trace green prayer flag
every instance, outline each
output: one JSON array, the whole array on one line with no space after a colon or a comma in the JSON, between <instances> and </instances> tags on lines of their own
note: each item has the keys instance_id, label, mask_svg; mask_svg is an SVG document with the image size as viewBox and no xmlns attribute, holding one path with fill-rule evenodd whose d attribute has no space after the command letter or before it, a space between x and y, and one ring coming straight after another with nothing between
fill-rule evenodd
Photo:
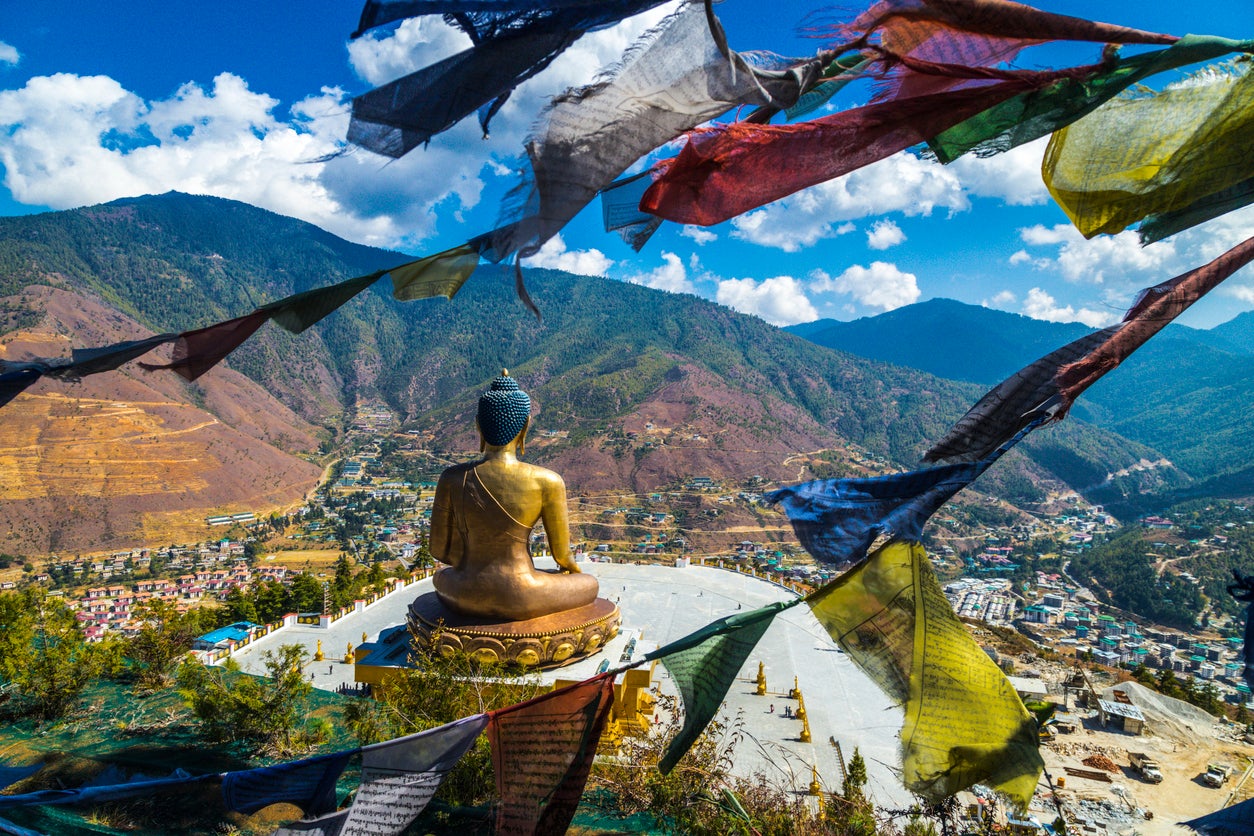
<instances>
[{"instance_id":1,"label":"green prayer flag","mask_svg":"<svg viewBox=\"0 0 1254 836\"><path fill-rule=\"evenodd\" d=\"M400 302L440 296L452 299L476 268L479 261L479 251L469 245L463 245L389 270L393 284L393 297Z\"/></svg>"},{"instance_id":2,"label":"green prayer flag","mask_svg":"<svg viewBox=\"0 0 1254 836\"><path fill-rule=\"evenodd\" d=\"M984 157L1003 152L1051 133L1082 118L1124 90L1152 75L1192 64L1216 59L1231 52L1252 51L1254 41L1242 41L1210 36L1186 35L1169 48L1119 59L1107 70L1087 79L1060 81L1046 88L1021 94L1005 101L939 134L928 142L930 149L941 163L949 163L971 150Z\"/></svg>"},{"instance_id":3,"label":"green prayer flag","mask_svg":"<svg viewBox=\"0 0 1254 836\"><path fill-rule=\"evenodd\" d=\"M648 654L646 660L661 660L679 687L684 707L684 723L678 735L673 739L659 764L659 770L666 775L690 748L714 716L736 676L777 613L798 604L802 599L777 602L755 610L724 617L689 635Z\"/></svg>"},{"instance_id":4,"label":"green prayer flag","mask_svg":"<svg viewBox=\"0 0 1254 836\"><path fill-rule=\"evenodd\" d=\"M1158 241L1199 224L1254 203L1254 178L1249 178L1221 191L1205 197L1181 209L1150 216L1138 227L1140 242L1144 245Z\"/></svg>"},{"instance_id":5,"label":"green prayer flag","mask_svg":"<svg viewBox=\"0 0 1254 836\"><path fill-rule=\"evenodd\" d=\"M936 802L976 783L990 784L1025 809L1032 797L1044 764L1039 753L1037 725L1002 672L973 640L944 597L921 544L894 541L875 551L866 562L806 598L817 619L847 654L887 695L903 703L906 715L902 731L904 784L913 792Z\"/></svg>"},{"instance_id":6,"label":"green prayer flag","mask_svg":"<svg viewBox=\"0 0 1254 836\"><path fill-rule=\"evenodd\" d=\"M343 305L381 277L385 271L379 271L368 275L352 278L336 284L299 293L258 308L258 312L269 312L271 320L291 333L301 333Z\"/></svg>"},{"instance_id":7,"label":"green prayer flag","mask_svg":"<svg viewBox=\"0 0 1254 836\"><path fill-rule=\"evenodd\" d=\"M796 103L785 110L786 118L791 122L817 110L826 104L842 89L851 82L861 78L861 71L873 63L873 58L865 58L860 54L853 56L846 56L841 60L833 62L823 79L816 85L800 95Z\"/></svg>"}]
</instances>

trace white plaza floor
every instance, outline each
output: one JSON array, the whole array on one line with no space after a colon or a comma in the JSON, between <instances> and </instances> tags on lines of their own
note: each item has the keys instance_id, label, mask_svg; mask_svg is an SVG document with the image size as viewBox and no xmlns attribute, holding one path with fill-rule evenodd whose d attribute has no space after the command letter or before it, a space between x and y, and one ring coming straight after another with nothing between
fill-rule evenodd
<instances>
[{"instance_id":1,"label":"white plaza floor","mask_svg":"<svg viewBox=\"0 0 1254 836\"><path fill-rule=\"evenodd\" d=\"M881 806L904 808L913 800L900 782L899 732L903 715L843 654L803 604L777 615L726 696L725 713L729 719L741 718L746 736L735 751L735 771L746 776L761 771L771 783L803 790L811 780L810 766L816 765L825 790L840 791L840 774L834 740L848 760L857 746L868 766L868 794ZM719 617L795 597L794 593L752 576L700 565L683 568L581 562L581 568L599 578L602 596L620 604L623 632L595 657L542 675L546 679L585 679L606 659L616 668L627 641L637 636L634 658L698 630ZM432 589L429 578L398 590L358 613L347 615L325 629L309 625L287 627L261 639L233 655L245 671L262 673L261 653L284 644L302 644L312 656L320 638L327 661L306 666L315 686L330 690L354 681L352 666L341 663L348 643L359 645L364 632L373 641L383 629L404 623L409 602ZM794 712L798 703L786 697L795 676L804 697L813 743L800 743L801 721L784 715L786 705ZM654 677L663 694L677 692L660 663ZM764 666L769 694L756 696L754 682L760 661Z\"/></svg>"}]
</instances>

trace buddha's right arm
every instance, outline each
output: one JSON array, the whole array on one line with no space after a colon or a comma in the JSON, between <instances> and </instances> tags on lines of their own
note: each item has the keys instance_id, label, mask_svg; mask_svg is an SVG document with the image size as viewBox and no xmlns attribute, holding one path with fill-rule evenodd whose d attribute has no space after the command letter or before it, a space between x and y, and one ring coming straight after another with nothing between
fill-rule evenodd
<instances>
[{"instance_id":1,"label":"buddha's right arm","mask_svg":"<svg viewBox=\"0 0 1254 836\"><path fill-rule=\"evenodd\" d=\"M451 548L454 525L452 517L452 505L450 500L448 487L442 478L438 483L433 503L429 539L429 549L434 559L440 562L455 566L461 555Z\"/></svg>"}]
</instances>

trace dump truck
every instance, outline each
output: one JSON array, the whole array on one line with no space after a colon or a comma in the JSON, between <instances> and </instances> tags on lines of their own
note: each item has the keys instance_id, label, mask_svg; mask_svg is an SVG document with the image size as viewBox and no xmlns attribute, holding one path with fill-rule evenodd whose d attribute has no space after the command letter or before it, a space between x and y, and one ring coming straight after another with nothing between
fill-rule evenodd
<instances>
[{"instance_id":1,"label":"dump truck","mask_svg":"<svg viewBox=\"0 0 1254 836\"><path fill-rule=\"evenodd\" d=\"M1207 765L1207 770L1203 777L1203 781L1209 786L1217 788L1226 783L1232 772L1232 767L1227 765L1212 763Z\"/></svg>"},{"instance_id":2,"label":"dump truck","mask_svg":"<svg viewBox=\"0 0 1254 836\"><path fill-rule=\"evenodd\" d=\"M1131 765L1141 776L1146 781L1152 783L1159 783L1163 781L1163 776L1156 761L1146 754L1135 752L1129 752L1129 758Z\"/></svg>"}]
</instances>

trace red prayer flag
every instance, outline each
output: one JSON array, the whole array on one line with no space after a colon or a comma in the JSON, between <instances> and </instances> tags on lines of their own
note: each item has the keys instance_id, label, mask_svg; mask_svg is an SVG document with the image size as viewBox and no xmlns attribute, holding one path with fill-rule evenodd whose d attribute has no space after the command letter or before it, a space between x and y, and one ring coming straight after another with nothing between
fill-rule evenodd
<instances>
[{"instance_id":1,"label":"red prayer flag","mask_svg":"<svg viewBox=\"0 0 1254 836\"><path fill-rule=\"evenodd\" d=\"M490 714L487 732L491 747L500 804L496 831L505 836L565 833L578 805L613 699L613 674L605 674Z\"/></svg>"},{"instance_id":2,"label":"red prayer flag","mask_svg":"<svg viewBox=\"0 0 1254 836\"><path fill-rule=\"evenodd\" d=\"M848 25L834 27L833 34L845 40L853 40L853 49L866 42L872 34L879 33L881 45L897 53L942 62L988 65L1010 60L1020 47L1052 40L1066 40L1108 43L1169 44L1178 39L1172 35L1155 33L1048 12L1008 0L880 0Z\"/></svg>"},{"instance_id":3,"label":"red prayer flag","mask_svg":"<svg viewBox=\"0 0 1254 836\"><path fill-rule=\"evenodd\" d=\"M1084 78L1102 69L1100 64L1045 72L1006 71L938 65L910 59L905 63L911 70L945 75L980 85L875 103L806 122L782 125L741 122L693 130L678 157L659 163L654 170L654 182L641 199L640 210L683 224L713 225L798 191L851 172L921 142L1013 96L1069 78Z\"/></svg>"},{"instance_id":4,"label":"red prayer flag","mask_svg":"<svg viewBox=\"0 0 1254 836\"><path fill-rule=\"evenodd\" d=\"M1065 404L1069 406L1087 388L1120 363L1196 301L1254 258L1254 237L1251 237L1204 266L1145 290L1125 316L1123 323L1115 333L1090 354L1060 369L1055 379Z\"/></svg>"},{"instance_id":5,"label":"red prayer flag","mask_svg":"<svg viewBox=\"0 0 1254 836\"><path fill-rule=\"evenodd\" d=\"M192 382L210 369L243 343L271 317L271 311L262 309L241 317L183 333L179 336L174 348L171 363L157 364L140 363L146 370L170 369Z\"/></svg>"}]
</instances>

